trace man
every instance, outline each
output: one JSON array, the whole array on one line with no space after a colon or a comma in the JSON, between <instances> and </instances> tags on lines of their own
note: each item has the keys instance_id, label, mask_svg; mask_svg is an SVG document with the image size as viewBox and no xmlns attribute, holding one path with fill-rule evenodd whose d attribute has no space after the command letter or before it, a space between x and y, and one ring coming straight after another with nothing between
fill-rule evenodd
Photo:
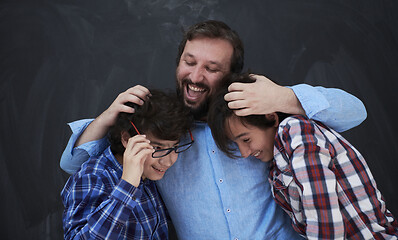
<instances>
[{"instance_id":1,"label":"man","mask_svg":"<svg viewBox=\"0 0 398 240\"><path fill-rule=\"evenodd\" d=\"M178 92L186 105L190 107L197 120L196 124L192 132L196 143L187 151L179 155L179 159L157 184L180 239L295 239L299 237L292 229L289 217L274 203L270 190L270 186L266 179L268 175L268 165L250 157L246 159L231 159L217 149L206 121L208 100L227 73L241 71L243 67L243 46L238 35L225 24L218 21L206 21L191 26L186 33L179 47L176 75ZM278 86L262 76L253 76L258 80L251 84L234 84L229 87L230 93L225 96L226 100L230 101L229 105L238 115L257 114L266 114L272 112L285 112L295 114L305 114L309 117L323 122L335 129L341 131L354 127L365 119L366 112L362 103L353 96L336 89L315 88L307 85L300 85L289 88ZM61 159L61 167L68 172L74 172L84 160L84 156L98 154L96 150L103 148L106 142L99 140L105 135L115 118L115 114L121 111L133 111L125 108L124 103L128 101L140 104L150 92L142 86L136 86L119 95L109 108L90 124L86 121L71 124L73 134Z\"/></svg>"}]
</instances>

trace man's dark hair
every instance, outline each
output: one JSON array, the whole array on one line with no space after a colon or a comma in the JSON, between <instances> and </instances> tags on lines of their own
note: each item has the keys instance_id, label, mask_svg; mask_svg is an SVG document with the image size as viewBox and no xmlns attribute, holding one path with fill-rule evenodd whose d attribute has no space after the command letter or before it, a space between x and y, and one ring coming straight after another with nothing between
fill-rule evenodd
<instances>
[{"instance_id":1,"label":"man's dark hair","mask_svg":"<svg viewBox=\"0 0 398 240\"><path fill-rule=\"evenodd\" d=\"M211 102L207 120L216 144L219 148L222 151L232 158L237 157L233 152L237 149L232 145L232 141L228 137L230 130L228 123L228 119L231 117L235 117L241 121L244 126L251 125L262 129L266 129L273 126L275 124L275 120L270 120L265 117L265 115L259 115L239 116L235 115L233 111L228 107L228 103L224 100L224 96L228 93L228 86L232 83L236 82L247 83L251 83L255 82L255 79L250 77L251 76L247 73L243 74L229 74L225 76L222 82L223 84L211 99ZM280 122L289 115L284 113L277 113L279 118L279 122Z\"/></svg>"},{"instance_id":2,"label":"man's dark hair","mask_svg":"<svg viewBox=\"0 0 398 240\"><path fill-rule=\"evenodd\" d=\"M185 47L187 41L190 41L196 38L200 37L204 37L216 39L221 39L226 40L232 44L233 48L233 55L231 61L230 71L234 73L239 73L242 71L244 62L244 49L243 44L240 38L237 33L233 30L226 24L220 21L212 20L201 22L191 26L184 34L183 39L180 43L178 50L178 55L176 61L178 66L180 59Z\"/></svg>"},{"instance_id":3,"label":"man's dark hair","mask_svg":"<svg viewBox=\"0 0 398 240\"><path fill-rule=\"evenodd\" d=\"M124 154L125 149L121 141L121 131L127 131L131 137L138 134L130 122L131 120L137 128L140 134L150 134L159 139L172 141L179 140L182 136L188 132L193 122L193 118L189 110L180 99L178 99L175 93L167 93L151 89L151 97L141 106L131 103L126 103L126 105L134 108L135 112L131 114L127 113L119 113L116 123L111 128L108 136L113 154Z\"/></svg>"}]
</instances>

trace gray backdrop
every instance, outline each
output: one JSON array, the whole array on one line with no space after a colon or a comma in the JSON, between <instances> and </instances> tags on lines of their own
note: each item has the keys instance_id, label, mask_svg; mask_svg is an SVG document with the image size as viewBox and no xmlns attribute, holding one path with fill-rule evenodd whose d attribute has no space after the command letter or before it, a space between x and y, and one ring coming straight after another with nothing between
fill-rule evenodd
<instances>
[{"instance_id":1,"label":"gray backdrop","mask_svg":"<svg viewBox=\"0 0 398 240\"><path fill-rule=\"evenodd\" d=\"M395 137L398 128L394 121L398 102L396 98L398 74L396 68L398 61L398 2L391 0L359 0L355 1L335 0L280 0L276 1L206 0L193 1L153 0L144 1L136 0L53 0L49 1L3 1L0 5L0 124L1 128L0 161L0 209L3 219L0 230L3 239L62 239L62 228L61 217L63 208L59 194L68 176L59 167L59 160L71 132L65 123L81 118L95 117L109 106L118 93L138 83L151 87L174 89L175 58L182 28L206 19L216 19L224 21L239 33L245 44L246 55L245 68L263 74L284 85L303 83L341 88L355 95L363 101L368 111L368 119L358 127L342 134L363 153L386 200L388 208L398 216L398 194L397 190L398 170L398 142Z\"/></svg>"}]
</instances>

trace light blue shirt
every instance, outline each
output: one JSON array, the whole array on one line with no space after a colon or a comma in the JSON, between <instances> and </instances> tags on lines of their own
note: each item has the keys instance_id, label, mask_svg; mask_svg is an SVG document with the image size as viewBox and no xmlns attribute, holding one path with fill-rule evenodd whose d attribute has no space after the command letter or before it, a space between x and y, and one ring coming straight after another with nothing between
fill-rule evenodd
<instances>
[{"instance_id":1,"label":"light blue shirt","mask_svg":"<svg viewBox=\"0 0 398 240\"><path fill-rule=\"evenodd\" d=\"M292 230L290 218L277 206L272 198L268 181L268 165L254 158L240 159L232 159L227 157L216 147L209 128L207 124L198 122L192 132L195 140L193 146L185 152L179 154L178 160L165 174L164 178L157 182L159 190L169 212L179 239L296 239L301 238ZM308 117L321 121L339 131L344 131L360 124L366 117L366 111L361 101L346 92L336 89L329 89L302 84L292 87L302 105ZM75 172L88 157L99 154L109 143L104 139L84 144L73 149L74 144L91 120L82 120L70 124L73 134L61 158L61 168L70 173Z\"/></svg>"},{"instance_id":2,"label":"light blue shirt","mask_svg":"<svg viewBox=\"0 0 398 240\"><path fill-rule=\"evenodd\" d=\"M157 181L157 186L168 209L179 239L301 239L291 226L291 220L275 202L272 196L268 179L268 165L254 158L241 159L243 158L232 159L228 157L218 149L213 139L210 129L207 124L197 122L192 132L195 142L190 149L179 154L178 160L165 174L162 180Z\"/></svg>"}]
</instances>

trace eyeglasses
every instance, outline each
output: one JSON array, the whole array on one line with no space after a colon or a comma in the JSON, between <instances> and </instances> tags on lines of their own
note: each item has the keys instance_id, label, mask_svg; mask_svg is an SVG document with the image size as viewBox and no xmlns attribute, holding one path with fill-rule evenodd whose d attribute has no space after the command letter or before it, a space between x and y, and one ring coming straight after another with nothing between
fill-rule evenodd
<instances>
[{"instance_id":1,"label":"eyeglasses","mask_svg":"<svg viewBox=\"0 0 398 240\"><path fill-rule=\"evenodd\" d=\"M185 144L170 148L156 150L152 153L152 157L155 158L160 158L165 156L169 154L174 151L176 153L180 153L190 148L194 142L193 136L190 130L189 129L190 139L191 137L191 142ZM130 122L131 124L134 128L138 135L141 135L137 128L131 120Z\"/></svg>"}]
</instances>

